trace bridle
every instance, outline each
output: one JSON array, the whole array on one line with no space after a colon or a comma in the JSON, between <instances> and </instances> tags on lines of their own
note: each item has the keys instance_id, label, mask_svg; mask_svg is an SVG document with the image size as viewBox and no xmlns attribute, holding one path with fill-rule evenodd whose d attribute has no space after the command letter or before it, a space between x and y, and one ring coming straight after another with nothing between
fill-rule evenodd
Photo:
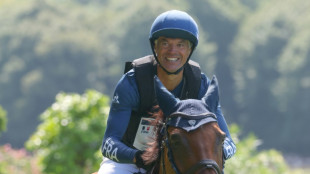
<instances>
[{"instance_id":1,"label":"bridle","mask_svg":"<svg viewBox=\"0 0 310 174\"><path fill-rule=\"evenodd\" d=\"M166 121L163 125L161 131L162 136L163 134L163 139L161 143L161 156L162 160L163 173L166 174L166 170L164 153L165 147L167 148L168 152L167 151L169 162L170 162L172 167L176 174L181 174L181 173L176 164L173 158L172 151L168 138L169 133L168 132L168 125L166 124L168 119L171 119L170 115L166 120ZM197 171L203 169L213 169L216 173L217 174L222 174L222 172L216 161L215 161L211 159L204 159L195 164L187 170L184 174L193 174ZM210 117L210 115L207 115L203 117Z\"/></svg>"}]
</instances>

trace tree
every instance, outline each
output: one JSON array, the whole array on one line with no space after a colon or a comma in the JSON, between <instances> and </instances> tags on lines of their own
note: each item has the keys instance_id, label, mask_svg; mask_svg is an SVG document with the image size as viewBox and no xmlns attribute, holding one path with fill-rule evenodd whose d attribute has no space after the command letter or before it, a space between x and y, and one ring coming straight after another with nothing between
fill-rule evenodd
<instances>
[{"instance_id":1,"label":"tree","mask_svg":"<svg viewBox=\"0 0 310 174\"><path fill-rule=\"evenodd\" d=\"M104 36L99 36L95 23L91 21L94 13L91 9L80 8L79 4L73 3L74 4L50 1L27 0L22 2L15 0L0 3L0 26L0 48L0 85L1 91L5 91L0 94L0 102L4 108L8 111L9 116L8 129L1 138L1 142L7 142L11 143L13 147L22 147L24 143L29 137L39 123L38 115L44 111L53 101L55 95L61 91L81 93L86 89L93 88L103 91L105 84L109 84L106 78L108 71L100 72L103 77L97 80L97 65L102 64L104 65L99 67L104 70L109 61L105 61L101 56L104 51L101 39L105 41ZM101 62L97 61L98 57L101 57Z\"/></svg>"},{"instance_id":2,"label":"tree","mask_svg":"<svg viewBox=\"0 0 310 174\"><path fill-rule=\"evenodd\" d=\"M286 1L274 0L272 1L262 1L256 11L252 13L241 23L239 32L231 46L230 59L229 59L235 83L235 101L239 107L237 122L247 131L253 131L264 140L263 146L266 148L276 147L280 150L290 153L298 153L304 155L309 155L309 139L303 138L303 134L310 131L308 124L310 117L308 117L310 101L310 68L310 55L309 51L310 43L309 25L310 21L308 17L310 14L309 9L310 3L301 3L301 1Z\"/></svg>"},{"instance_id":3,"label":"tree","mask_svg":"<svg viewBox=\"0 0 310 174\"><path fill-rule=\"evenodd\" d=\"M0 1L0 89L5 92L0 93L0 102L2 106L8 113L7 131L1 134L0 144L10 142L13 148L20 148L39 124L38 115L53 103L55 95L61 91L79 93L83 93L85 89L94 89L108 95L112 95L114 87L122 74L125 61L151 54L148 38L148 33L153 21L158 14L167 10L176 9L183 10L192 15L199 25L199 44L191 58L200 63L202 70L210 77L214 74L218 76L221 92L221 103L224 115L228 123L234 122L241 126L245 131L252 131L263 140L262 148L276 148L282 151L304 155L309 155L308 145L310 140L300 135L310 131L309 123L310 83L309 73L310 60L309 11L310 3L299 0L282 1L278 0L217 0L169 1L159 0L155 3L143 0L128 1L86 0L63 1L57 0L26 0L22 1L14 0Z\"/></svg>"},{"instance_id":4,"label":"tree","mask_svg":"<svg viewBox=\"0 0 310 174\"><path fill-rule=\"evenodd\" d=\"M5 131L6 130L6 126L7 122L6 112L2 107L0 104L0 134L1 136L1 132Z\"/></svg>"},{"instance_id":5,"label":"tree","mask_svg":"<svg viewBox=\"0 0 310 174\"><path fill-rule=\"evenodd\" d=\"M88 90L83 95L60 93L56 96L56 101L41 115L42 123L38 126L37 130L26 143L27 148L35 152L39 159L40 164L44 173L89 173L98 169L101 161L101 154L99 151L106 125L106 121L109 108L108 103L108 98L99 92L92 90Z\"/></svg>"}]
</instances>

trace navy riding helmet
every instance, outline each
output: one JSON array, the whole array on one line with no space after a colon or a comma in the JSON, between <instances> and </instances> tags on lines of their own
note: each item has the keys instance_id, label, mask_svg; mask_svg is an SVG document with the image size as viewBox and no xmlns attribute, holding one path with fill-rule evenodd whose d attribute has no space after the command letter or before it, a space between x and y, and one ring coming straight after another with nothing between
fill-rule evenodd
<instances>
[{"instance_id":1,"label":"navy riding helmet","mask_svg":"<svg viewBox=\"0 0 310 174\"><path fill-rule=\"evenodd\" d=\"M192 49L192 51L189 56L188 61L193 51L198 44L198 40L199 34L198 27L196 23L192 17L185 12L176 10L172 10L163 13L158 16L153 23L150 30L149 39L153 53L158 63L157 57L154 51L154 41L160 37L161 36L167 37L170 38L180 38L188 40L193 44ZM170 74L177 74L183 67L178 70L179 71L173 73L165 71Z\"/></svg>"}]
</instances>

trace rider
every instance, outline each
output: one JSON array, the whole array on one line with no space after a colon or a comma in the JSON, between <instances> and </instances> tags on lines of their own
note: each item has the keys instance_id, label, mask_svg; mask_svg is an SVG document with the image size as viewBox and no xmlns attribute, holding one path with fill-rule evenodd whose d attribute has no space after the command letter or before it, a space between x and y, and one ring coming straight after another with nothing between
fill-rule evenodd
<instances>
[{"instance_id":1,"label":"rider","mask_svg":"<svg viewBox=\"0 0 310 174\"><path fill-rule=\"evenodd\" d=\"M151 107L147 105L155 106L156 101L153 97L154 92L153 85L153 76L156 74L167 89L180 99L193 98L201 99L207 91L210 81L205 74L201 73L198 64L190 60L191 55L198 44L198 26L191 16L184 12L176 10L172 10L160 14L155 20L151 28L149 38L153 55L138 59L134 61L134 68L122 76L116 87L112 101L106 129L101 149L104 157L100 167L99 174L130 174L140 172L145 172L145 166L141 157L142 152L147 146L147 137L151 137L152 126L147 124L150 118L147 113L151 112ZM236 151L236 146L232 140L225 120L219 104L216 114L219 126L226 133L226 137L223 148L223 155L225 160L229 159Z\"/></svg>"}]
</instances>

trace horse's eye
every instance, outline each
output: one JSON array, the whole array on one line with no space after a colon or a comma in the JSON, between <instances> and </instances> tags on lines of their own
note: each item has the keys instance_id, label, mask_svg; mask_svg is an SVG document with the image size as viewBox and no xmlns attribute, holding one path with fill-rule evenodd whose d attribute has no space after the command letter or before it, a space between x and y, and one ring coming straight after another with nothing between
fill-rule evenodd
<instances>
[{"instance_id":1,"label":"horse's eye","mask_svg":"<svg viewBox=\"0 0 310 174\"><path fill-rule=\"evenodd\" d=\"M225 137L227 136L223 136L222 139L222 145L224 145Z\"/></svg>"},{"instance_id":2,"label":"horse's eye","mask_svg":"<svg viewBox=\"0 0 310 174\"><path fill-rule=\"evenodd\" d=\"M180 134L172 134L170 137L170 141L172 146L179 147L177 146L182 145L182 138Z\"/></svg>"}]
</instances>

